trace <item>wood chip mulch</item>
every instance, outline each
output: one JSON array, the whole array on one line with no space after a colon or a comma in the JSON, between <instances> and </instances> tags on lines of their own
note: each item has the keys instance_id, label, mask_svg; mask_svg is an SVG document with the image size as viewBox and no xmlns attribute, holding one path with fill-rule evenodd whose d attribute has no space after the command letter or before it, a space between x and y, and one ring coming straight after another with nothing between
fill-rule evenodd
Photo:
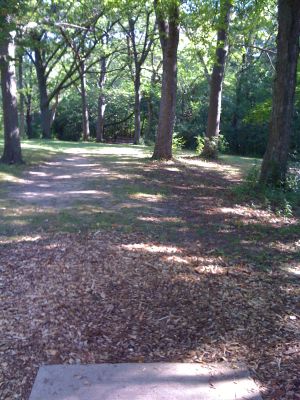
<instances>
[{"instance_id":1,"label":"wood chip mulch","mask_svg":"<svg viewBox=\"0 0 300 400\"><path fill-rule=\"evenodd\" d=\"M245 362L256 380L260 384L264 399L300 400L300 376L299 339L300 335L299 286L294 275L281 270L259 271L244 263L228 265L222 257L213 256L193 244L183 243L179 246L158 243L146 235L126 234L100 231L95 233L42 235L2 245L0 263L0 400L17 399L27 400L38 368L41 364L122 362L180 361L201 363L220 362Z\"/></svg>"}]
</instances>

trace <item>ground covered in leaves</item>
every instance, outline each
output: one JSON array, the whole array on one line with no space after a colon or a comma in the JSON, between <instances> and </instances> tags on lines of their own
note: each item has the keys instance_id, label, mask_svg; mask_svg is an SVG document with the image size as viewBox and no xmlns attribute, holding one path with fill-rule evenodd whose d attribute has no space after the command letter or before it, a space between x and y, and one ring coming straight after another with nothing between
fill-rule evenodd
<instances>
[{"instance_id":1,"label":"ground covered in leaves","mask_svg":"<svg viewBox=\"0 0 300 400\"><path fill-rule=\"evenodd\" d=\"M38 368L41 364L120 362L180 361L204 363L215 362L245 362L261 388L264 399L300 399L299 359L300 316L299 311L299 217L283 218L246 204L236 204L231 188L240 180L239 170L222 163L206 163L192 159L181 159L175 162L157 164L143 158L143 154L126 150L121 154L70 154L25 173L23 179L7 187L6 203L2 202L0 278L1 291L0 354L0 399L27 399Z\"/></svg>"}]
</instances>

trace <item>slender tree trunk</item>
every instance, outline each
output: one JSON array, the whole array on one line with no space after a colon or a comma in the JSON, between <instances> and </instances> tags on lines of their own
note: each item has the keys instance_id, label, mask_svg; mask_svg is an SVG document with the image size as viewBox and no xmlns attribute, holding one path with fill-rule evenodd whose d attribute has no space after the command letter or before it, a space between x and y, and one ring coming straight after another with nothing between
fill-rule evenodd
<instances>
[{"instance_id":1,"label":"slender tree trunk","mask_svg":"<svg viewBox=\"0 0 300 400\"><path fill-rule=\"evenodd\" d=\"M140 74L141 72L139 67L136 67L135 78L134 82L135 98L134 114L135 120L135 126L134 143L135 145L139 144L140 140L141 132L141 98L140 91L141 79Z\"/></svg>"},{"instance_id":2,"label":"slender tree trunk","mask_svg":"<svg viewBox=\"0 0 300 400\"><path fill-rule=\"evenodd\" d=\"M15 55L15 47L13 39L9 34L9 37L3 39L0 48L0 57L1 79L4 128L4 149L2 157L0 161L7 164L22 163L22 159L18 121L17 96L15 69L13 62Z\"/></svg>"},{"instance_id":3,"label":"slender tree trunk","mask_svg":"<svg viewBox=\"0 0 300 400\"><path fill-rule=\"evenodd\" d=\"M167 160L172 158L172 141L175 118L177 83L177 52L179 40L179 7L177 3L174 3L169 9L168 21L164 20L160 11L156 8L160 37L163 55L163 69L161 95L159 117L156 141L152 159L165 159Z\"/></svg>"},{"instance_id":4,"label":"slender tree trunk","mask_svg":"<svg viewBox=\"0 0 300 400\"><path fill-rule=\"evenodd\" d=\"M23 87L24 89L23 80L23 55L19 55L18 72L18 87L20 92L19 97L19 128L20 136L23 137L25 136L25 109L24 98Z\"/></svg>"},{"instance_id":5,"label":"slender tree trunk","mask_svg":"<svg viewBox=\"0 0 300 400\"><path fill-rule=\"evenodd\" d=\"M26 132L28 139L32 139L33 137L32 118L32 113L31 109L32 99L31 94L27 95L26 106Z\"/></svg>"},{"instance_id":6,"label":"slender tree trunk","mask_svg":"<svg viewBox=\"0 0 300 400\"><path fill-rule=\"evenodd\" d=\"M98 98L98 114L96 132L96 141L99 142L103 142L104 140L104 133L105 113L106 105L105 101L105 97L103 93L101 93Z\"/></svg>"},{"instance_id":7,"label":"slender tree trunk","mask_svg":"<svg viewBox=\"0 0 300 400\"><path fill-rule=\"evenodd\" d=\"M96 141L99 142L103 142L104 138L104 129L105 115L106 101L104 92L104 88L106 79L106 69L107 71L106 62L106 57L102 57L100 63L101 61L101 69L99 81L98 85L99 85L98 109L98 113L96 129Z\"/></svg>"},{"instance_id":8,"label":"slender tree trunk","mask_svg":"<svg viewBox=\"0 0 300 400\"><path fill-rule=\"evenodd\" d=\"M89 123L89 115L87 102L86 85L86 80L85 67L83 61L80 66L80 78L81 90L82 110L82 121L83 135L83 139L84 141L88 141L90 136Z\"/></svg>"},{"instance_id":9,"label":"slender tree trunk","mask_svg":"<svg viewBox=\"0 0 300 400\"><path fill-rule=\"evenodd\" d=\"M134 145L138 145L140 141L141 131L141 106L140 101L141 103L140 88L141 81L140 74L140 68L136 69L136 73L134 83L135 98L134 113L134 121L135 125L134 140Z\"/></svg>"},{"instance_id":10,"label":"slender tree trunk","mask_svg":"<svg viewBox=\"0 0 300 400\"><path fill-rule=\"evenodd\" d=\"M296 80L297 64L299 53L300 17L300 0L278 0L278 25L277 48L277 56L275 78L273 90L273 102L269 138L262 165L260 180L261 184L270 184L276 186L284 184L286 180L291 133L291 123L293 111Z\"/></svg>"},{"instance_id":11,"label":"slender tree trunk","mask_svg":"<svg viewBox=\"0 0 300 400\"><path fill-rule=\"evenodd\" d=\"M228 51L227 41L228 37L228 31L230 20L230 15L232 4L232 0L221 0L220 5L220 27L217 34L217 39L216 60L213 67L212 75L210 81L210 94L207 125L205 146L202 153L205 157L212 158L216 158L218 150L218 137L220 129L221 106L222 102L222 91L225 69L226 60Z\"/></svg>"},{"instance_id":12,"label":"slender tree trunk","mask_svg":"<svg viewBox=\"0 0 300 400\"><path fill-rule=\"evenodd\" d=\"M153 106L152 99L151 95L150 95L147 101L147 112L148 110L147 117L147 130L145 134L145 139L149 139L151 138L153 119Z\"/></svg>"},{"instance_id":13,"label":"slender tree trunk","mask_svg":"<svg viewBox=\"0 0 300 400\"><path fill-rule=\"evenodd\" d=\"M45 73L45 69L40 51L37 47L34 51L35 57L35 65L37 76L39 92L40 111L41 117L41 121L42 135L43 139L51 139L51 119L52 114L50 108L47 90L47 79Z\"/></svg>"}]
</instances>

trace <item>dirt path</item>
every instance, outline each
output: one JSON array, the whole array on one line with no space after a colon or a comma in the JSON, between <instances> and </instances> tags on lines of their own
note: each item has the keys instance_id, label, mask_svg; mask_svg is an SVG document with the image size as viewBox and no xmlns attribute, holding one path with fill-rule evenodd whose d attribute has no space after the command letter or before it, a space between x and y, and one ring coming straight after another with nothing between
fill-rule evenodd
<instances>
[{"instance_id":1,"label":"dirt path","mask_svg":"<svg viewBox=\"0 0 300 400\"><path fill-rule=\"evenodd\" d=\"M69 156L62 156L49 161L38 167L27 171L23 176L22 183L11 185L9 197L24 204L42 207L48 207L63 208L72 206L76 201L80 200L88 203L100 198L106 194L98 190L87 190L89 180L91 180L103 177L108 172L98 159L77 155L71 155Z\"/></svg>"},{"instance_id":2,"label":"dirt path","mask_svg":"<svg viewBox=\"0 0 300 400\"><path fill-rule=\"evenodd\" d=\"M230 188L237 177L223 166L207 163L198 164L186 162L153 163L140 157L124 153L117 155L107 154L96 156L72 154L51 161L26 173L21 183L10 185L9 198L0 227L11 230L2 236L0 267L1 276L0 321L0 399L27 399L38 365L69 363L184 361L203 363L227 361L231 363L244 361L265 391L264 399L296 400L300 389L299 376L299 285L294 271L299 263L299 220L276 217L272 214L246 205L235 204Z\"/></svg>"}]
</instances>

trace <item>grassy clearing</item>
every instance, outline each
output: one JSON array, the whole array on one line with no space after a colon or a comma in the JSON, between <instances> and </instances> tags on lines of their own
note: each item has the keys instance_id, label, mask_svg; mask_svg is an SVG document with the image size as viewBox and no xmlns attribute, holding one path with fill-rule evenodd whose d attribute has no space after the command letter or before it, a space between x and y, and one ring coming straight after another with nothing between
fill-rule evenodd
<instances>
[{"instance_id":1,"label":"grassy clearing","mask_svg":"<svg viewBox=\"0 0 300 400\"><path fill-rule=\"evenodd\" d=\"M47 161L56 156L71 154L76 154L88 156L95 156L100 155L107 156L108 161L112 161L118 156L139 157L146 157L150 155L149 149L145 146L120 145L98 144L99 143L68 142L52 140L47 141L43 140L24 140L22 143L22 151L25 164L23 165L10 165L0 164L0 182L18 182L24 170ZM0 138L0 154L3 150L3 140Z\"/></svg>"},{"instance_id":2,"label":"grassy clearing","mask_svg":"<svg viewBox=\"0 0 300 400\"><path fill-rule=\"evenodd\" d=\"M220 161L222 164L229 165L238 169L244 176L248 173L250 169L256 166L260 166L261 162L261 159L257 158L249 157L244 157L232 155L222 154L224 155L220 155Z\"/></svg>"},{"instance_id":3,"label":"grassy clearing","mask_svg":"<svg viewBox=\"0 0 300 400\"><path fill-rule=\"evenodd\" d=\"M99 144L93 143L77 143L33 140L23 142L23 151L26 162L25 166L0 166L2 181L0 188L0 210L2 215L0 227L0 235L7 236L25 235L29 232L66 232L115 229L130 232L134 231L147 232L163 240L175 239L179 232L190 231L190 234L202 239L207 233L207 223L201 224L192 218L186 219L176 214L178 210L188 199L199 198L193 207L195 211L202 206L201 196L207 199L202 192L209 190L208 196L215 196L213 203L223 195L214 191L214 185L223 185L226 180L228 188L235 186L255 164L259 164L260 160L251 158L224 155L216 162L208 162L193 156L191 152L184 151L177 153L174 161L162 163L151 162L151 149L144 146ZM28 190L22 176L23 171L33 168L37 165L54 157L64 155L69 158L78 156L87 161L84 172L85 179L72 170L70 182L76 182L78 176L81 181L80 190L100 192L99 197L92 199L85 196L61 208L57 208L46 204L35 205L28 202L17 201L11 194L21 186L25 192ZM247 207L251 204L254 192L250 191L247 199L237 196L232 200L240 204L246 201ZM222 227L217 221L211 228L215 235L222 235ZM243 229L243 224L238 221L234 229ZM64 195L77 189L66 187ZM93 166L94 160L99 160L100 166ZM48 183L52 185L52 177ZM240 246L238 240L235 246ZM180 187L184 189L181 194ZM202 181L208 177L207 181Z\"/></svg>"}]
</instances>

